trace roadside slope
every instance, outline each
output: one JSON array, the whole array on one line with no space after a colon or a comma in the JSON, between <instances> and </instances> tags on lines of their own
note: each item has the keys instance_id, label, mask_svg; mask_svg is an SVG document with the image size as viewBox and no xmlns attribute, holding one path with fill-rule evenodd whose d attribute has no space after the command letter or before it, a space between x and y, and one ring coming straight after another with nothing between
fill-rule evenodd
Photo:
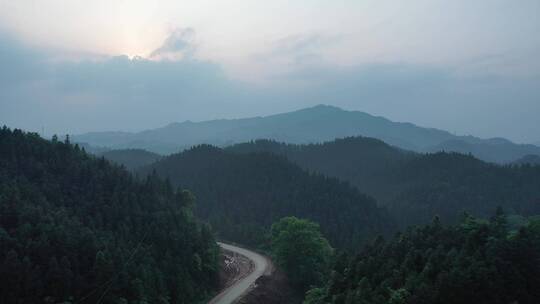
<instances>
[{"instance_id":1,"label":"roadside slope","mask_svg":"<svg viewBox=\"0 0 540 304\"><path fill-rule=\"evenodd\" d=\"M227 288L211 300L208 304L228 304L233 303L249 290L252 285L257 279L263 275L268 275L271 273L272 269L271 263L268 258L249 250L232 245L218 242L219 246L224 249L244 256L251 260L254 265L253 271L248 275L237 282L233 285Z\"/></svg>"}]
</instances>

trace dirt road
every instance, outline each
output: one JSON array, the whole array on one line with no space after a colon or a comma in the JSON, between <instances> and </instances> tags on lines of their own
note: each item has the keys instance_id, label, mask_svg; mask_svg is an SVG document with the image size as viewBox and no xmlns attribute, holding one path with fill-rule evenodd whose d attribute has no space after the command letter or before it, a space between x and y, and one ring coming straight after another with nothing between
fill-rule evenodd
<instances>
[{"instance_id":1,"label":"dirt road","mask_svg":"<svg viewBox=\"0 0 540 304\"><path fill-rule=\"evenodd\" d=\"M254 266L251 273L224 290L211 300L208 304L228 304L233 303L249 290L252 285L258 278L264 274L269 274L272 270L271 262L265 257L259 254L249 250L232 245L218 242L219 246L226 250L245 256L253 262Z\"/></svg>"}]
</instances>

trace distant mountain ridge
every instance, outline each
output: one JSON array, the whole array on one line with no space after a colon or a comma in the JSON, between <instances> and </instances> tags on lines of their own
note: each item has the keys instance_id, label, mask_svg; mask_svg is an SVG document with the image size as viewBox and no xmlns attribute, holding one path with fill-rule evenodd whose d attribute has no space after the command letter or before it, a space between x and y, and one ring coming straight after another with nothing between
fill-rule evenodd
<instances>
[{"instance_id":1,"label":"distant mountain ridge","mask_svg":"<svg viewBox=\"0 0 540 304\"><path fill-rule=\"evenodd\" d=\"M376 138L403 149L421 152L454 151L466 154L470 153L483 160L491 162L508 163L527 155L540 155L540 146L517 144L502 138L483 139L471 136L457 136L443 130L420 127L410 123L394 122L385 118L358 111L347 111L330 105L318 105L313 107L290 112L262 117L235 119L224 119L196 122L187 121L179 123L172 123L164 127L135 133L123 132L95 132L72 136L73 141L101 147L117 149L126 149L139 148L162 154L170 154L200 144L208 144L223 146L264 138L288 143L303 144L323 142L350 136L364 136Z\"/></svg>"}]
</instances>

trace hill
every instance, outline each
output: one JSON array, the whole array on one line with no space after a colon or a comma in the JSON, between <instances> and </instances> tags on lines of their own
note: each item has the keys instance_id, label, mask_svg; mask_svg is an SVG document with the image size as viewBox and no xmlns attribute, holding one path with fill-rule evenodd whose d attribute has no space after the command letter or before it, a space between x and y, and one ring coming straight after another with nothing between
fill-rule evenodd
<instances>
[{"instance_id":1,"label":"hill","mask_svg":"<svg viewBox=\"0 0 540 304\"><path fill-rule=\"evenodd\" d=\"M197 214L210 222L223 238L251 245L264 245L269 228L273 222L285 216L295 216L310 219L320 224L322 231L335 246L352 248L380 234L386 234L394 230L395 226L391 218L384 209L378 208L374 199L361 193L347 183L317 174L309 174L283 157L265 153L253 153L241 154L228 152L213 146L202 145L183 152L166 157L157 162L138 171L141 175L155 171L159 175L171 180L173 184L191 189L198 199Z\"/></svg>"},{"instance_id":2,"label":"hill","mask_svg":"<svg viewBox=\"0 0 540 304\"><path fill-rule=\"evenodd\" d=\"M439 214L445 221L456 222L462 212L466 211L478 217L488 217L499 205L509 213L527 216L540 214L540 166L501 166L483 162L473 157L456 153L434 153L420 156L399 169L398 179L403 186L404 190L386 206L395 214L399 214L403 225L419 223L427 223L435 214ZM409 219L416 219L413 223Z\"/></svg>"},{"instance_id":3,"label":"hill","mask_svg":"<svg viewBox=\"0 0 540 304\"><path fill-rule=\"evenodd\" d=\"M540 303L540 218L533 219L516 231L509 230L504 215L498 214L489 221L474 219L467 215L458 225L445 227L436 220L429 226L412 228L386 242L380 239L363 249L354 257L341 256L335 266L331 277L324 287L311 290L307 295L305 304L336 303L401 303L405 304L422 303L439 303L443 304L466 303L484 304L499 303Z\"/></svg>"},{"instance_id":4,"label":"hill","mask_svg":"<svg viewBox=\"0 0 540 304\"><path fill-rule=\"evenodd\" d=\"M538 146L527 144L516 144L505 139L499 138L486 139L484 140L472 137L463 137L445 141L433 146L423 148L422 152L437 152L441 151L454 152L465 154L471 154L480 159L488 162L499 163L511 163L516 159L532 154L540 154L540 149Z\"/></svg>"},{"instance_id":5,"label":"hill","mask_svg":"<svg viewBox=\"0 0 540 304\"><path fill-rule=\"evenodd\" d=\"M420 127L410 123L394 122L384 118L357 111L346 111L336 107L324 105L312 107L292 112L261 117L238 119L225 119L197 122L172 123L164 127L135 133L119 132L106 132L90 133L72 136L73 140L80 143L87 143L93 146L107 147L115 149L138 148L162 154L174 153L191 146L201 144L208 144L223 146L263 138L289 143L302 144L317 143L352 136L364 136L376 138L398 147L419 152L454 151L474 155L481 159L491 162L507 163L529 154L540 154L540 147L532 145L519 145L503 139L482 139L470 136L456 136L448 132L436 129Z\"/></svg>"},{"instance_id":6,"label":"hill","mask_svg":"<svg viewBox=\"0 0 540 304\"><path fill-rule=\"evenodd\" d=\"M124 149L120 150L112 150L104 152L98 155L102 156L106 159L112 162L122 165L126 168L130 170L136 169L138 167L150 164L160 159L161 157L160 155L155 153L140 149Z\"/></svg>"},{"instance_id":7,"label":"hill","mask_svg":"<svg viewBox=\"0 0 540 304\"><path fill-rule=\"evenodd\" d=\"M484 162L472 156L455 153L442 153L421 154L398 149L374 138L352 137L320 144L298 145L286 144L265 140L260 140L228 147L228 151L239 153L268 152L282 155L305 169L348 181L361 191L374 197L393 214L403 227L413 224L429 223L434 215L439 215L444 222L456 222L464 210L480 217L486 217L493 213L497 206L502 206L509 212L525 215L540 214L540 167L522 166L502 166Z\"/></svg>"},{"instance_id":8,"label":"hill","mask_svg":"<svg viewBox=\"0 0 540 304\"><path fill-rule=\"evenodd\" d=\"M46 141L35 134L4 128L0 132L0 274L0 303L182 303L199 301L212 290L217 282L218 248L208 227L197 222L192 215L193 196L187 191L173 191L171 185L152 175L140 182L122 168L112 165L104 159L90 156L76 146L56 140Z\"/></svg>"}]
</instances>

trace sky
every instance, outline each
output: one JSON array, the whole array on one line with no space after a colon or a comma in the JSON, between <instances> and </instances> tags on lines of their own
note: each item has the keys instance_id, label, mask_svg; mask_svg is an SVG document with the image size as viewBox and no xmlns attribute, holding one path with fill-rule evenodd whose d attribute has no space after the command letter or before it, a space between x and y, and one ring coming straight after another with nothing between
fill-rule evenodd
<instances>
[{"instance_id":1,"label":"sky","mask_svg":"<svg viewBox=\"0 0 540 304\"><path fill-rule=\"evenodd\" d=\"M0 0L0 124L52 134L113 130L134 131L158 127L177 121L258 116L290 111L319 104L328 104L429 127L444 129L456 134L486 137L505 137L520 143L539 142L540 136L540 0L412 0L404 1L370 0L223 1L137 0Z\"/></svg>"}]
</instances>

